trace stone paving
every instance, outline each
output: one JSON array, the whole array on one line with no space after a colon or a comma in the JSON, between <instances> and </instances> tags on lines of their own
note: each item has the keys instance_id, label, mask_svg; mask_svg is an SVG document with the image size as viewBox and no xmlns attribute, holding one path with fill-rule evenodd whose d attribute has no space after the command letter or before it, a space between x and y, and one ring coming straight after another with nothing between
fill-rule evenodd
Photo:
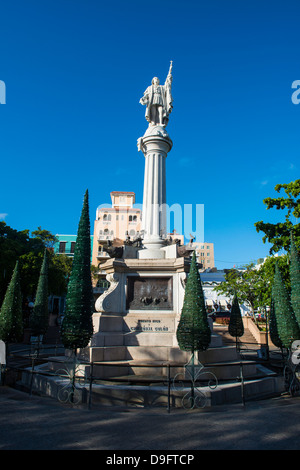
<instances>
[{"instance_id":1,"label":"stone paving","mask_svg":"<svg viewBox=\"0 0 300 470\"><path fill-rule=\"evenodd\" d=\"M61 404L53 398L36 396L0 385L0 450L100 450L108 452L125 451L132 451L132 455L141 451L179 452L184 451L196 452L200 450L295 450L300 448L300 397L283 396L243 404L225 405L190 411L174 408L168 413L166 408L141 408L107 407L94 403L89 411L87 405L74 406ZM227 337L226 332L221 326L218 331ZM253 348L258 349L254 343Z\"/></svg>"},{"instance_id":2,"label":"stone paving","mask_svg":"<svg viewBox=\"0 0 300 470\"><path fill-rule=\"evenodd\" d=\"M300 397L283 396L262 401L232 405L189 411L174 409L168 414L166 408L129 408L93 406L90 411L85 404L78 407L63 405L53 399L34 396L4 386L0 388L0 450L96 450L115 451L130 450L133 454L141 450L156 451L171 451L225 450L295 450L300 448Z\"/></svg>"}]
</instances>

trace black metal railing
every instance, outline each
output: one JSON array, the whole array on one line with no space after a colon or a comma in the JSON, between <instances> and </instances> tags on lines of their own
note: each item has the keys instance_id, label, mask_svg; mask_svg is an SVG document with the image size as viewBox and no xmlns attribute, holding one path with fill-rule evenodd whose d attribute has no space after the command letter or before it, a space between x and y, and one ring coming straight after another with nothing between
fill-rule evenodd
<instances>
[{"instance_id":1,"label":"black metal railing","mask_svg":"<svg viewBox=\"0 0 300 470\"><path fill-rule=\"evenodd\" d=\"M187 390L190 386L191 393L187 403L191 404L190 408L197 406L196 399L199 395L199 390L195 383L194 376L191 380L187 378L177 380L173 373L174 368L184 367L183 363L173 363L165 362L158 364L140 363L129 361L124 361L123 363L95 361L85 361L77 359L65 358L65 362L55 357L55 353L60 349L57 347L51 348L46 345L42 351L31 351L28 355L28 349L11 354L9 363L6 367L6 371L13 370L23 374L28 374L27 386L30 396L34 391L34 378L38 376L42 377L57 378L62 379L61 389L57 397L60 402L65 403L70 403L75 405L79 403L87 403L88 410L92 408L93 400L93 387L104 383L141 383L140 376L136 376L129 374L122 377L106 377L104 373L102 378L94 374L94 369L96 366L107 367L115 366L127 368L148 368L149 370L158 369L164 369L164 373L148 380L149 384L157 383L161 383L166 386L167 394L167 412L171 413L172 403L176 398L171 394L177 384L183 385ZM241 384L241 402L245 406L245 381L252 379L244 376L244 368L243 360L232 363L226 363L226 367L239 367L239 374L235 380ZM56 363L61 366L56 371L42 370L37 366L45 365L49 360L49 356L45 358L45 350L54 349L54 357L50 358L52 363ZM12 360L23 359L27 358L25 366L18 367L17 363L13 364ZM210 365L201 365L204 373L210 374ZM225 365L221 363L215 363L212 368L219 368ZM82 367L88 369L88 373L78 373ZM202 384L197 376L198 384ZM204 379L202 383L206 383Z\"/></svg>"},{"instance_id":2,"label":"black metal railing","mask_svg":"<svg viewBox=\"0 0 300 470\"><path fill-rule=\"evenodd\" d=\"M190 387L191 391L188 400L192 407L196 405L196 399L199 392L197 385L202 383L198 376L196 385L195 375L189 380L185 378L176 380L175 368L184 368L183 363L174 363L164 362L153 364L130 361L125 360L121 363L105 361L88 361L64 357L65 349L60 343L53 346L44 344L40 345L33 344L23 348L19 345L14 349L10 349L6 366L2 367L1 384L5 383L5 377L10 371L14 371L16 375L28 374L27 390L31 396L34 391L35 377L62 378L62 385L57 397L62 402L75 404L86 401L89 410L93 404L93 387L99 384L108 383L141 383L140 376L129 374L119 377L108 377L104 374L99 377L99 373L95 374L95 366L108 367L115 366L127 368L147 368L151 370L160 370L160 375L148 380L148 386L154 383L161 383L166 387L167 395L167 410L169 414L175 399L172 392L176 390L176 385L180 384L187 388ZM226 367L239 367L239 373L236 377L236 381L240 383L241 401L244 406L246 401L245 388L245 383L254 378L244 374L244 365L248 363L244 359L248 351L254 353L255 349L246 347L255 345L260 348L266 344L252 343L246 343L239 340L237 344L237 350L240 354L240 359L232 363L226 363ZM208 364L201 365L201 370L209 374L209 369L224 367L223 363L217 363L212 365ZM53 364L57 363L59 367L54 371L37 367L48 364L49 358ZM277 355L278 364L283 359L282 350L272 350L272 356ZM57 359L58 355L63 355L65 360ZM89 371L85 373L78 372L83 368ZM224 382L219 378L218 382ZM144 385L147 384L144 378Z\"/></svg>"}]
</instances>

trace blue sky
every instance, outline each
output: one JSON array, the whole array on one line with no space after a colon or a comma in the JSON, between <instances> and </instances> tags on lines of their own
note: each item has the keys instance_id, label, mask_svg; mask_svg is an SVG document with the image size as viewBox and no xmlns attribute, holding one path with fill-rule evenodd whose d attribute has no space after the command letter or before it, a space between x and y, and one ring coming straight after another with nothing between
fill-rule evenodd
<instances>
[{"instance_id":1,"label":"blue sky","mask_svg":"<svg viewBox=\"0 0 300 470\"><path fill-rule=\"evenodd\" d=\"M215 263L218 269L243 264L267 255L269 246L262 243L262 235L256 233L254 223L259 220L274 222L281 216L277 211L266 211L263 201L264 197L276 195L273 187L278 183L287 183L299 178L299 160L300 106L292 103L292 82L300 79L299 45L300 41L300 2L292 0L206 0L148 2L143 0L119 0L107 2L92 0L12 0L1 3L0 56L0 79L6 83L6 104L0 106L0 159L1 163L0 212L7 224L18 230L44 228L56 233L76 233L85 189L89 189L92 228L97 206L110 201L110 191L135 191L137 203L142 203L144 168L144 156L137 150L136 141L146 130L145 109L138 101L154 75L164 81L172 59L174 108L169 120L168 131L173 141L173 147L167 158L167 204L204 204L205 224L204 229L205 241L215 243Z\"/></svg>"}]
</instances>

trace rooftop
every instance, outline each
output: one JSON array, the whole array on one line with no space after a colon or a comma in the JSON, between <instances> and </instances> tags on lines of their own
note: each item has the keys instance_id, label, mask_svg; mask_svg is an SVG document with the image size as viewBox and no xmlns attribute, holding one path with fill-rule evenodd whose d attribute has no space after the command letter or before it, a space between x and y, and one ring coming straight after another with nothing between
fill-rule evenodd
<instances>
[{"instance_id":1,"label":"rooftop","mask_svg":"<svg viewBox=\"0 0 300 470\"><path fill-rule=\"evenodd\" d=\"M119 195L117 194L128 195L134 195L135 197L135 193L134 192L118 191L113 191L109 194Z\"/></svg>"}]
</instances>

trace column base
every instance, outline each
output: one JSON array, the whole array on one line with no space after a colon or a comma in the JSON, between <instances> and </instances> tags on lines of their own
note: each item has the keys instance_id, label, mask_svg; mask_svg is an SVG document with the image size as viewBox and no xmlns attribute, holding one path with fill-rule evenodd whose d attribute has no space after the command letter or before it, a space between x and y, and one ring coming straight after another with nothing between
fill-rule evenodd
<instances>
[{"instance_id":1,"label":"column base","mask_svg":"<svg viewBox=\"0 0 300 470\"><path fill-rule=\"evenodd\" d=\"M163 246L163 242L161 239L155 240L145 240L143 243L143 249L139 250L138 253L138 258L141 259L160 259L165 258L165 251L161 249Z\"/></svg>"}]
</instances>

